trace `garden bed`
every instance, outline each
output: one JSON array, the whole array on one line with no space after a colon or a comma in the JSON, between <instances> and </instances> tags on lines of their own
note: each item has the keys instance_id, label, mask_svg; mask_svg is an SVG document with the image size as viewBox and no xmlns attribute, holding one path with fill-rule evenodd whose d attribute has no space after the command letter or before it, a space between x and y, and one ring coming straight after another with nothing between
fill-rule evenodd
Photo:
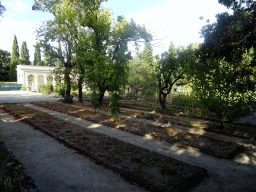
<instances>
[{"instance_id":1,"label":"garden bed","mask_svg":"<svg viewBox=\"0 0 256 192\"><path fill-rule=\"evenodd\" d=\"M118 140L98 133L96 133L71 123L54 117L48 114L18 104L16 105L4 105L2 108L21 121L29 124L35 128L44 132L78 151L83 154L92 158L96 163L112 169L115 172L123 176L126 180L135 182L149 190L154 191L182 191L187 190L207 176L207 170L181 162L171 158Z\"/></svg>"},{"instance_id":2,"label":"garden bed","mask_svg":"<svg viewBox=\"0 0 256 192\"><path fill-rule=\"evenodd\" d=\"M163 127L139 122L128 119L123 118L119 118L114 122L110 115L105 115L100 113L96 113L92 111L75 107L71 105L66 105L61 103L51 102L36 102L35 105L71 115L82 118L89 121L102 124L106 126L129 132L133 134L139 135L145 137L149 136L154 139L174 145L179 147L186 148L190 146L197 149L204 153L211 155L215 157L222 158L231 159L238 154L244 151L244 147L238 144L217 139L202 135L198 135L190 133L183 131L177 130L167 127Z\"/></svg>"},{"instance_id":3,"label":"garden bed","mask_svg":"<svg viewBox=\"0 0 256 192\"><path fill-rule=\"evenodd\" d=\"M121 114L131 116L135 118L144 119L146 119L157 122L174 124L175 125L179 125L194 128L204 129L204 130L223 134L242 138L251 139L256 139L256 128L252 126L247 125L243 125L239 123L234 123L232 124L228 123L224 123L224 128L220 129L219 123L220 121L215 117L195 115L192 115L183 113L175 114L171 116L166 115L162 114L151 114L147 111L152 111L152 109L148 107L148 110L144 111L144 109L140 107L140 112L132 112L131 110L127 110L122 108L121 110ZM74 102L74 104L79 106L92 108L92 107L91 103L87 102L79 103L81 102ZM101 109L102 110L107 112L109 108L107 105L103 105ZM130 106L129 108L133 108L132 104L136 101L132 101ZM134 108L138 109L138 107ZM159 110L155 111L159 112Z\"/></svg>"}]
</instances>

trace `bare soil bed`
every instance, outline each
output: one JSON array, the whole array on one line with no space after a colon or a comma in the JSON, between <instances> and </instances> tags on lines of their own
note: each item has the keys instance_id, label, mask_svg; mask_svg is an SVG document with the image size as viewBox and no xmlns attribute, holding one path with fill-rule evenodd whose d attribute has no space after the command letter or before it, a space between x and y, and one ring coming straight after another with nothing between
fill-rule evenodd
<instances>
[{"instance_id":1,"label":"bare soil bed","mask_svg":"<svg viewBox=\"0 0 256 192\"><path fill-rule=\"evenodd\" d=\"M84 108L78 108L71 105L66 105L61 103L53 102L36 102L35 105L71 115L82 118L86 120L91 121L96 123L100 123L107 126L132 133L138 135L145 137L148 136L157 140L175 145L182 148L187 148L190 146L204 153L220 158L232 159L235 156L245 150L244 146L233 142L229 142L217 139L202 135L198 135L190 133L183 131L177 130L167 127L162 127L144 123L139 122L124 118L119 118L114 122L110 115L106 115L101 113L96 113L86 109L86 107L90 107L90 103L83 103ZM109 107L103 105L102 109L106 109Z\"/></svg>"},{"instance_id":2,"label":"bare soil bed","mask_svg":"<svg viewBox=\"0 0 256 192\"><path fill-rule=\"evenodd\" d=\"M122 109L121 112L126 115L132 115L136 118L147 119L158 122L174 124L175 125L180 125L188 127L202 129L213 132L218 133L249 139L256 139L256 130L254 126L248 125L244 125L237 123L225 123L223 129L220 128L220 121L218 118L204 115L196 115L188 114L183 112L175 113L171 116L163 114L162 115L160 110L157 110L152 107L147 107L150 105L148 102L140 101L129 101L126 100L121 102L123 106L129 106L129 108L145 109L140 112L131 112L128 110ZM83 103L75 102L76 105L84 106L90 106L90 103ZM149 114L148 111L155 111L160 112L157 114ZM151 106L156 106L160 104L155 103ZM108 106L104 106L103 110L106 110ZM137 106L143 106L142 108Z\"/></svg>"},{"instance_id":3,"label":"bare soil bed","mask_svg":"<svg viewBox=\"0 0 256 192\"><path fill-rule=\"evenodd\" d=\"M58 119L48 114L18 104L16 105L4 105L2 108L21 121L29 124L35 128L45 132L46 133L69 146L74 148L83 154L92 157L96 163L103 165L115 171L129 181L133 181L146 188L152 191L183 191L188 189L200 181L207 176L207 170L181 162L176 160L142 148L96 133L69 122ZM101 116L94 115L98 122L101 120ZM81 116L78 112L73 111L72 113ZM61 105L64 111L65 105ZM95 118L90 117L92 121ZM58 109L56 105L56 110Z\"/></svg>"}]
</instances>

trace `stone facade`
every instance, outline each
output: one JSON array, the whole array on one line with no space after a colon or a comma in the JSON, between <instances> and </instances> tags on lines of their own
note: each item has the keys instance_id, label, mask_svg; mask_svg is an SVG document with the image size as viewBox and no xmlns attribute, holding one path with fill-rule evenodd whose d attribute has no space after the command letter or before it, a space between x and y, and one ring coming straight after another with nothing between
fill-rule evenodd
<instances>
[{"instance_id":1,"label":"stone facade","mask_svg":"<svg viewBox=\"0 0 256 192\"><path fill-rule=\"evenodd\" d=\"M56 83L54 80L55 79L53 73L52 75L53 70L57 67L47 66L41 66L23 65L17 65L17 83L26 86L31 86L32 91L33 90L37 90L38 92L39 85L46 84L53 84L54 87Z\"/></svg>"}]
</instances>

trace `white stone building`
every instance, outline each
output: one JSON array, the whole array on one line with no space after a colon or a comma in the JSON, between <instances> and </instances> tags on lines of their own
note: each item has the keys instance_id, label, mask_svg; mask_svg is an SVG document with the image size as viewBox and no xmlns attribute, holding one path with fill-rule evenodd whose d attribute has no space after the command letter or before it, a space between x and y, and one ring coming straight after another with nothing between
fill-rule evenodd
<instances>
[{"instance_id":1,"label":"white stone building","mask_svg":"<svg viewBox=\"0 0 256 192\"><path fill-rule=\"evenodd\" d=\"M24 65L17 65L17 84L21 84L25 86L31 86L31 89L34 90L38 91L39 85L46 84L53 84L54 87L56 83L54 80L55 79L52 73L53 71L56 67L48 66L42 66Z\"/></svg>"}]
</instances>

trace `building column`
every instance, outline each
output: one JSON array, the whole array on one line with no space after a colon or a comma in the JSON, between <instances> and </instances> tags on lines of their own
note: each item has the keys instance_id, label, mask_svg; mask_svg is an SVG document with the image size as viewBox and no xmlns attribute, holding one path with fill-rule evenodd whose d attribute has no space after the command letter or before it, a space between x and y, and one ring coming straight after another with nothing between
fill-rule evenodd
<instances>
[{"instance_id":1,"label":"building column","mask_svg":"<svg viewBox=\"0 0 256 192\"><path fill-rule=\"evenodd\" d=\"M43 75L44 77L44 84L47 84L47 75Z\"/></svg>"},{"instance_id":2,"label":"building column","mask_svg":"<svg viewBox=\"0 0 256 192\"><path fill-rule=\"evenodd\" d=\"M28 86L29 84L28 75L25 71L24 78L25 78L24 81L24 86Z\"/></svg>"},{"instance_id":3,"label":"building column","mask_svg":"<svg viewBox=\"0 0 256 192\"><path fill-rule=\"evenodd\" d=\"M33 75L35 76L35 83L34 90L35 88L38 93L38 75L37 74Z\"/></svg>"}]
</instances>

